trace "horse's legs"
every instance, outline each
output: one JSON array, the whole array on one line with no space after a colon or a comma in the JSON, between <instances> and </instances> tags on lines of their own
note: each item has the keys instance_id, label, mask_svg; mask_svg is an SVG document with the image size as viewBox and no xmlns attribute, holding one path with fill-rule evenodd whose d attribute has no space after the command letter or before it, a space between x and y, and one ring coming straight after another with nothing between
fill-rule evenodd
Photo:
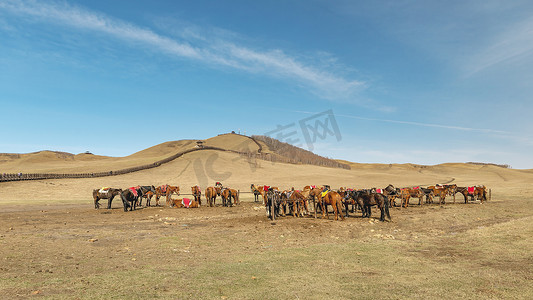
<instances>
[{"instance_id":1,"label":"horse's legs","mask_svg":"<svg viewBox=\"0 0 533 300\"><path fill-rule=\"evenodd\" d=\"M346 217L349 217L349 204L346 200L344 203L344 204L346 212Z\"/></svg>"},{"instance_id":2,"label":"horse's legs","mask_svg":"<svg viewBox=\"0 0 533 300\"><path fill-rule=\"evenodd\" d=\"M107 209L111 209L113 198L114 200L115 195L113 195L109 198L108 199L108 204Z\"/></svg>"},{"instance_id":3,"label":"horse's legs","mask_svg":"<svg viewBox=\"0 0 533 300\"><path fill-rule=\"evenodd\" d=\"M95 209L99 209L100 205L99 204L99 199L97 195L95 198L94 196L94 201Z\"/></svg>"}]
</instances>

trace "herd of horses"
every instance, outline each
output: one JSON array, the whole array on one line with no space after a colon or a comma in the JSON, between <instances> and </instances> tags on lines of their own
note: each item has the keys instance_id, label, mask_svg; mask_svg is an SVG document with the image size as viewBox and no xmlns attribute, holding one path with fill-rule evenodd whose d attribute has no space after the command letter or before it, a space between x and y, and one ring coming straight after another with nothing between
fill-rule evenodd
<instances>
[{"instance_id":1,"label":"herd of horses","mask_svg":"<svg viewBox=\"0 0 533 300\"><path fill-rule=\"evenodd\" d=\"M341 188L335 191L328 186L306 186L301 190L293 189L280 191L278 187L263 186L251 184L251 190L254 194L256 202L262 195L267 215L271 219L291 214L295 217L309 215L309 203L313 200L315 216L317 211L321 210L323 217L329 218L328 207L332 207L336 220L349 216L349 210L354 214L358 207L362 213L362 217L371 217L371 206L377 206L381 212L380 221L391 220L389 208L397 205L395 201L399 200L401 207L407 208L411 198L418 198L418 204L431 203L438 197L440 204L445 204L447 196L453 197L454 204L457 193L463 194L465 203L479 199L482 203L487 200L488 189L483 185L464 187L459 187L455 184L443 185L438 184L426 187L420 187L396 188L391 184L384 188L359 189ZM345 215L341 212L344 207Z\"/></svg>"},{"instance_id":2,"label":"herd of horses","mask_svg":"<svg viewBox=\"0 0 533 300\"><path fill-rule=\"evenodd\" d=\"M160 206L159 199L164 196L166 201L167 206L174 207L178 207L197 208L201 206L202 202L201 197L202 194L200 186L195 186L191 187L191 193L194 198L173 199L172 195L180 195L180 186L172 186L167 184L159 186L137 186L124 189L106 187L93 190L93 196L95 209L99 209L100 205L99 201L106 198L108 202L107 208L110 209L112 204L113 199L118 195L121 199L124 207L124 211L135 210L137 206L142 206L143 199L146 199L146 207L151 206L151 200L155 195L155 205ZM221 197L223 206L231 206L239 204L239 194L237 190L225 187L218 182L214 187L208 187L205 192L206 199L209 206L215 206L215 201L217 196Z\"/></svg>"},{"instance_id":3,"label":"herd of horses","mask_svg":"<svg viewBox=\"0 0 533 300\"><path fill-rule=\"evenodd\" d=\"M397 205L396 201L400 201L400 207L408 208L411 198L418 198L418 205L422 206L424 203L433 203L434 199L439 198L439 204L446 204L446 197L452 197L455 204L456 193L463 194L465 202L478 200L482 203L487 200L488 189L483 185L464 187L460 187L455 184L442 185L438 184L426 187L420 187L397 188L390 184L384 188L359 189L343 188L334 191L328 186L306 186L301 190L281 190L277 187L251 184L251 190L257 203L262 196L267 215L271 220L281 216L291 215L295 217L303 217L310 214L310 204L312 200L315 215L320 210L323 218L329 218L329 205L333 209L335 220L342 219L349 216L349 212L355 213L358 208L362 213L362 217L370 218L372 214L371 207L376 206L381 212L380 221L391 220L389 208ZM202 192L199 186L191 186L191 193L194 198L173 199L172 195L180 195L180 186L162 185L157 187L152 186L136 186L125 189L109 188L93 189L93 196L95 209L100 208L99 200L104 199L108 200L107 208L110 209L113 200L116 196L120 196L125 211L135 210L137 206L142 206L142 201L146 198L146 207L151 206L151 200L155 196L155 205L159 206L160 197L165 197L167 206L194 208L200 207L202 203ZM225 187L218 181L214 186L207 187L204 193L208 206L213 207L217 197L221 197L223 206L232 206L240 204L239 191L231 188Z\"/></svg>"}]
</instances>

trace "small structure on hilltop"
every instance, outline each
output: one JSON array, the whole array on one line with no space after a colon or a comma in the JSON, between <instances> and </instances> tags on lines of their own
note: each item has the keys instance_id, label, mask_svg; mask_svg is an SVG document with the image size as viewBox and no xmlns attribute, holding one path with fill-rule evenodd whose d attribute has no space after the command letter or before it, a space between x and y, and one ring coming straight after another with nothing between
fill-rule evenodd
<instances>
[{"instance_id":1,"label":"small structure on hilltop","mask_svg":"<svg viewBox=\"0 0 533 300\"><path fill-rule=\"evenodd\" d=\"M199 148L203 148L204 146L204 141L200 140L199 140L195 143L197 143L196 147Z\"/></svg>"}]
</instances>

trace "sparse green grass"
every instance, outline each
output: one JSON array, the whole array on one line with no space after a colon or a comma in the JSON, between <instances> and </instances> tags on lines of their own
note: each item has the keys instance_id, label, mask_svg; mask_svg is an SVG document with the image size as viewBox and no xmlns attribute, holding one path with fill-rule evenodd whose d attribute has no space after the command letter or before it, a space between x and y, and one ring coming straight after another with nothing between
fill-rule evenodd
<instances>
[{"instance_id":1,"label":"sparse green grass","mask_svg":"<svg viewBox=\"0 0 533 300\"><path fill-rule=\"evenodd\" d=\"M186 223L203 225L184 229L179 224L162 228L158 222L133 223L131 214L115 214L102 216L91 211L83 215L84 221L70 229L62 229L66 238L54 240L47 238L57 225L50 223L48 229L31 235L32 226L15 226L15 230L0 239L0 257L8 271L0 270L0 298L29 297L33 291L40 291L39 296L46 299L255 299L531 299L533 295L533 252L533 215L528 200L514 207L527 207L523 211L507 206L451 206L447 209L413 208L397 223L382 223L370 224L365 220L353 219L342 222L330 222L318 220L280 221L274 226L264 222L256 224L214 223ZM317 226L320 234L331 236L329 229L366 231L375 230L368 235L360 235L356 238L342 238L317 241L313 235ZM87 229L101 240L95 243L88 243L83 224L96 221L99 225ZM438 217L438 234L421 225L423 221ZM165 215L195 214L188 210L169 210L160 214ZM130 236L142 229L153 234L135 239ZM379 232L396 234L396 239L385 239L374 234ZM294 246L283 242L288 238L306 240ZM305 229L301 224L315 224L315 229ZM292 233L306 230L305 234L297 236ZM101 226L102 220L114 221ZM51 268L53 273L39 271ZM500 217L494 211L503 211ZM155 213L147 210L146 215Z\"/></svg>"}]
</instances>

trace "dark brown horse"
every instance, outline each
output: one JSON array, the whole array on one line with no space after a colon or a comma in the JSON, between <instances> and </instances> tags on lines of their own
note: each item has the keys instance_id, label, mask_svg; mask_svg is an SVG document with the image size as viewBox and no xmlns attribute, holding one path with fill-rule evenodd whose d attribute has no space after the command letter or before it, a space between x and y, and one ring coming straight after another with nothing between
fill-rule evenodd
<instances>
[{"instance_id":1,"label":"dark brown horse","mask_svg":"<svg viewBox=\"0 0 533 300\"><path fill-rule=\"evenodd\" d=\"M386 195L382 194L374 193L367 191L360 191L357 196L360 200L357 201L362 201L363 207L363 217L371 218L371 206L376 205L381 211L380 221L385 221L385 215L390 221L391 219L389 211L389 201Z\"/></svg>"},{"instance_id":2,"label":"dark brown horse","mask_svg":"<svg viewBox=\"0 0 533 300\"><path fill-rule=\"evenodd\" d=\"M130 211L135 210L138 199L142 194L139 186L135 187L133 187L123 190L120 195L123 203L125 213L126 212L128 207L130 208Z\"/></svg>"},{"instance_id":3,"label":"dark brown horse","mask_svg":"<svg viewBox=\"0 0 533 300\"><path fill-rule=\"evenodd\" d=\"M349 205L353 205L351 210L354 214L358 205L362 211L363 207L364 203L363 203L361 198L357 197L359 196L359 191L355 190L350 190L352 191L346 191L345 195L343 199L343 203L345 207L346 213L346 217L349 217Z\"/></svg>"},{"instance_id":4,"label":"dark brown horse","mask_svg":"<svg viewBox=\"0 0 533 300\"><path fill-rule=\"evenodd\" d=\"M112 200L113 200L115 196L119 195L122 191L121 189L109 188L103 188L99 189L94 189L93 192L93 197L94 201L95 209L99 209L100 207L99 200L102 199L108 199L108 209L111 209Z\"/></svg>"},{"instance_id":5,"label":"dark brown horse","mask_svg":"<svg viewBox=\"0 0 533 300\"><path fill-rule=\"evenodd\" d=\"M194 200L197 201L201 206L201 191L200 187L196 185L196 186L191 187L192 193L194 197Z\"/></svg>"}]
</instances>

